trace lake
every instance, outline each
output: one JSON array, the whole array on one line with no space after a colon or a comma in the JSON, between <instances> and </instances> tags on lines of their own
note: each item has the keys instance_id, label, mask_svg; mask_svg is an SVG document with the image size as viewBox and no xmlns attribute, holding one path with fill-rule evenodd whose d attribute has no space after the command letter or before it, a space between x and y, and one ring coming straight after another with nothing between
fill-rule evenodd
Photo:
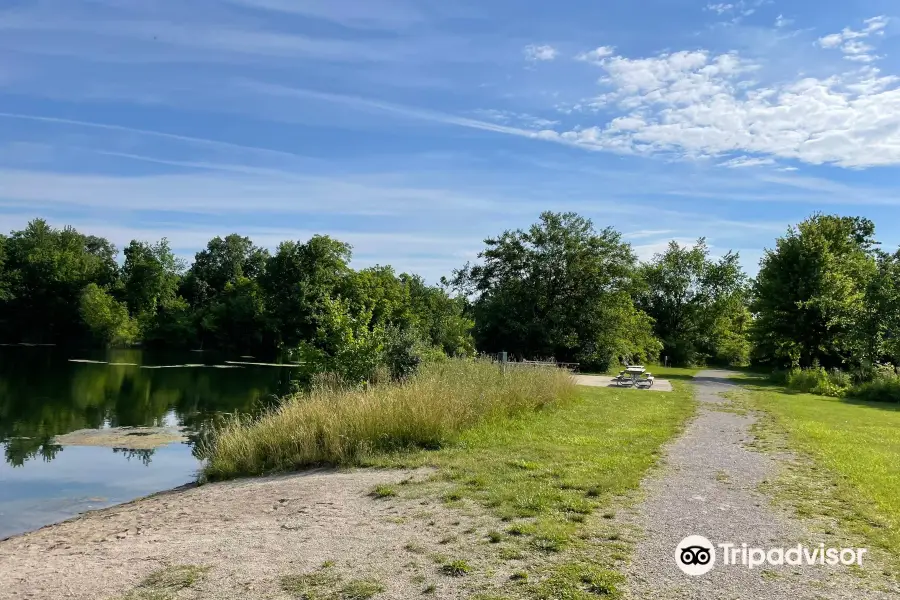
<instances>
[{"instance_id":1,"label":"lake","mask_svg":"<svg viewBox=\"0 0 900 600\"><path fill-rule=\"evenodd\" d=\"M200 465L196 446L222 416L238 413L253 414L277 402L277 398L289 392L296 368L232 363L264 362L251 357L219 356L208 353L155 353L139 350L75 351L52 347L0 346L0 449L5 457L0 464L0 539L72 517L84 511L120 503L194 481ZM115 427L181 427L187 440L152 449L139 449L57 444L55 437L75 431Z\"/></svg>"}]
</instances>

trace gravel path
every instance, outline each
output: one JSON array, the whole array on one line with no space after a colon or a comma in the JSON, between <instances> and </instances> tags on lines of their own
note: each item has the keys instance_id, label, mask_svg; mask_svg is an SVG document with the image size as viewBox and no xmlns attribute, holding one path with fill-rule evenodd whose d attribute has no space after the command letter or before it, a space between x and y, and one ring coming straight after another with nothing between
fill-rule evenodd
<instances>
[{"instance_id":1,"label":"gravel path","mask_svg":"<svg viewBox=\"0 0 900 600\"><path fill-rule=\"evenodd\" d=\"M770 503L756 488L761 482L778 476L778 458L748 449L745 444L753 439L749 427L756 421L753 416L728 412L728 401L719 395L735 388L727 379L729 372L708 370L697 374L695 381L699 412L681 437L669 446L667 461L658 473L645 482L646 501L640 506L636 524L646 533L637 546L629 574L629 593L632 598L705 599L727 600L732 599L829 599L898 598L897 592L873 591L862 587L862 579L847 572L845 567L822 566L765 566L749 570L746 566L722 565L722 552L718 551L715 567L708 574L692 577L681 572L675 561L675 550L681 540L691 535L705 536L714 544L729 542L768 549L796 547L799 543L816 548L823 541L828 548L836 544L808 530L804 524ZM862 567L873 576L870 580L880 580L874 566Z\"/></svg>"}]
</instances>

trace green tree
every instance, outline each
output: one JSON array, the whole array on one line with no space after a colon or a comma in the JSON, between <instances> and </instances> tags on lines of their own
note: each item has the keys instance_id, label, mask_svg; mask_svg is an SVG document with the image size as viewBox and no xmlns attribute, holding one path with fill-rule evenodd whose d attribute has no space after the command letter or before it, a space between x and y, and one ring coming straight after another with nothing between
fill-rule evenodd
<instances>
[{"instance_id":1,"label":"green tree","mask_svg":"<svg viewBox=\"0 0 900 600\"><path fill-rule=\"evenodd\" d=\"M484 264L466 267L455 273L453 284L463 294L474 298L472 308L475 319L475 336L479 349L489 352L507 351L521 357L553 357L561 361L579 361L589 368L606 368L614 362L654 358L661 346L652 335L651 320L634 307L631 296L635 283L636 259L629 245L621 241L621 235L608 227L597 234L590 221L573 213L546 213L528 230L507 231L498 237L485 240L487 248L479 254Z\"/></svg>"},{"instance_id":2,"label":"green tree","mask_svg":"<svg viewBox=\"0 0 900 600\"><path fill-rule=\"evenodd\" d=\"M298 344L298 355L305 366L308 374L321 373L332 373L337 375L344 384L357 385L372 379L384 362L385 329L380 325L372 328L368 325L372 319L371 312L355 313L348 302L339 298L324 296L319 307L321 311L316 320L316 328L314 335Z\"/></svg>"},{"instance_id":3,"label":"green tree","mask_svg":"<svg viewBox=\"0 0 900 600\"><path fill-rule=\"evenodd\" d=\"M900 364L900 251L891 254L879 251L876 254L876 264L874 272L869 280L865 290L865 296L859 320L850 332L854 354L858 357L857 364L865 371L871 371L876 360L884 360L896 365Z\"/></svg>"},{"instance_id":4,"label":"green tree","mask_svg":"<svg viewBox=\"0 0 900 600\"><path fill-rule=\"evenodd\" d=\"M755 317L752 330L757 360L781 367L807 367L818 363L827 368L846 366L864 361L873 350L860 353L859 336L853 334L858 324L866 322L866 290L877 269L875 258L874 224L869 219L816 214L777 240L775 250L767 250L760 264L760 271L754 285L751 309Z\"/></svg>"},{"instance_id":5,"label":"green tree","mask_svg":"<svg viewBox=\"0 0 900 600\"><path fill-rule=\"evenodd\" d=\"M236 284L240 279L258 280L264 272L269 256L268 251L254 245L251 239L237 234L232 234L222 238L218 236L209 241L205 249L195 255L195 260L186 277L183 293L194 306L206 305L211 299L225 291L228 284Z\"/></svg>"},{"instance_id":6,"label":"green tree","mask_svg":"<svg viewBox=\"0 0 900 600\"><path fill-rule=\"evenodd\" d=\"M153 321L159 308L174 301L184 266L184 261L176 257L170 248L168 242L165 238L154 244L133 240L124 251L125 258L122 274L125 300L132 314L138 317Z\"/></svg>"},{"instance_id":7,"label":"green tree","mask_svg":"<svg viewBox=\"0 0 900 600\"><path fill-rule=\"evenodd\" d=\"M317 334L321 319L332 310L327 304L335 297L338 287L350 271L348 264L351 256L351 247L330 237L316 235L305 243L291 241L280 244L276 252L267 262L265 272L260 281L265 299L270 322L278 346L284 348L296 348L301 341L313 339Z\"/></svg>"},{"instance_id":8,"label":"green tree","mask_svg":"<svg viewBox=\"0 0 900 600\"><path fill-rule=\"evenodd\" d=\"M269 340L263 292L257 282L245 277L239 277L236 281L227 283L224 290L217 295L203 315L202 329L209 334L217 347L233 349L257 350L264 349Z\"/></svg>"},{"instance_id":9,"label":"green tree","mask_svg":"<svg viewBox=\"0 0 900 600\"><path fill-rule=\"evenodd\" d=\"M106 291L93 282L85 287L80 299L79 310L82 318L96 341L106 345L130 344L137 338L138 332L136 324L129 315L128 310L125 304L116 300Z\"/></svg>"},{"instance_id":10,"label":"green tree","mask_svg":"<svg viewBox=\"0 0 900 600\"><path fill-rule=\"evenodd\" d=\"M37 219L30 222L24 230L13 232L5 241L5 299L0 307L7 317L5 322L6 336L14 339L49 342L64 342L82 339L87 332L85 325L79 314L79 302L82 291L90 282L107 289L118 278L115 247L104 239L81 234L73 228L54 229L43 220Z\"/></svg>"},{"instance_id":11,"label":"green tree","mask_svg":"<svg viewBox=\"0 0 900 600\"><path fill-rule=\"evenodd\" d=\"M355 314L371 314L370 327L378 325L384 327L391 325L407 328L411 323L409 290L395 274L393 268L386 266L377 266L355 271L348 271L339 284L336 292L348 302L349 310Z\"/></svg>"},{"instance_id":12,"label":"green tree","mask_svg":"<svg viewBox=\"0 0 900 600\"><path fill-rule=\"evenodd\" d=\"M133 240L124 251L125 259L122 274L123 295L131 313L138 322L143 339L152 344L183 342L185 332L181 332L177 340L172 338L174 332L171 327L174 315L183 311L184 303L179 299L178 290L185 266L184 261L176 256L170 247L168 242L165 238L153 244Z\"/></svg>"},{"instance_id":13,"label":"green tree","mask_svg":"<svg viewBox=\"0 0 900 600\"><path fill-rule=\"evenodd\" d=\"M417 275L402 274L400 279L408 291L410 305L411 323L424 338L425 342L451 356L466 356L474 353L475 347L472 331L475 323L466 313L468 306L463 296L451 297L446 290L440 287L426 285L424 279Z\"/></svg>"},{"instance_id":14,"label":"green tree","mask_svg":"<svg viewBox=\"0 0 900 600\"><path fill-rule=\"evenodd\" d=\"M730 252L717 261L711 259L705 240L701 238L693 247L684 247L674 241L670 242L665 252L655 255L654 259L640 268L644 285L636 295L637 305L654 319L654 332L663 344L663 354L674 364L686 365L701 364L710 358L729 363L745 363L748 357L749 345L746 334L748 314L746 310L747 278L739 264L739 255Z\"/></svg>"}]
</instances>

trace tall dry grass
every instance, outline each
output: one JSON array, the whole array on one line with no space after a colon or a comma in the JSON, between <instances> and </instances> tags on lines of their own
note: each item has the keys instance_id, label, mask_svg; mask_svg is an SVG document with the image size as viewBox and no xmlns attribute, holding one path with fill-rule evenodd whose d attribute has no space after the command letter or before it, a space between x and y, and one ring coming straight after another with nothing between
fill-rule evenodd
<instances>
[{"instance_id":1,"label":"tall dry grass","mask_svg":"<svg viewBox=\"0 0 900 600\"><path fill-rule=\"evenodd\" d=\"M377 452L422 448L439 448L461 431L485 420L507 417L567 401L575 394L574 378L567 372L556 368L510 367L502 374L498 365L479 360L454 359L444 362L425 365L417 375L405 383L377 385L365 390L346 390L324 387L288 399L278 407L256 419L236 418L220 429L203 451L207 460L201 475L202 480L215 480L293 470L316 465L352 465Z\"/></svg>"}]
</instances>

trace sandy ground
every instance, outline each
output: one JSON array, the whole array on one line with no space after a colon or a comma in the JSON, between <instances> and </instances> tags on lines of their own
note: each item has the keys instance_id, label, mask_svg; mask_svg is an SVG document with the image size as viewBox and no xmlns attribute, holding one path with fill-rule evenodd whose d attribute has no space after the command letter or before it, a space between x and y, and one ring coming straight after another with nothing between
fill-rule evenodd
<instances>
[{"instance_id":1,"label":"sandy ground","mask_svg":"<svg viewBox=\"0 0 900 600\"><path fill-rule=\"evenodd\" d=\"M620 387L613 381L613 377L593 375L580 375L576 374L576 383L580 385L598 387ZM673 388L670 381L662 379L655 379L651 388L640 388L642 391L645 390L665 392L671 392ZM621 388L624 389L631 389L629 388Z\"/></svg>"},{"instance_id":2,"label":"sandy ground","mask_svg":"<svg viewBox=\"0 0 900 600\"><path fill-rule=\"evenodd\" d=\"M752 450L747 445L753 438L750 428L755 421L755 416L735 413L721 394L736 389L724 371L702 371L695 378L700 412L682 436L669 446L664 467L645 482L646 501L639 507L638 527L645 532L635 551L629 575L630 598L703 599L770 599L803 600L898 598L900 593L895 584L880 577L881 570L870 561L863 564L864 578L851 575L845 567L822 566L765 566L750 570L743 566L724 565L719 550L713 570L702 576L692 577L680 572L675 561L675 550L681 540L691 535L702 535L714 544L731 542L764 549L796 547L799 542L811 548L825 542L825 548L855 546L839 536L828 536L810 530L805 522L772 505L771 500L757 490L761 481L777 478L780 457Z\"/></svg>"},{"instance_id":3,"label":"sandy ground","mask_svg":"<svg viewBox=\"0 0 900 600\"><path fill-rule=\"evenodd\" d=\"M463 558L483 566L489 561L490 545L483 541L487 532L499 523L475 511L452 509L424 500L375 499L368 494L376 484L396 484L406 478L425 479L430 471L363 470L339 472L321 471L295 475L227 482L168 492L135 502L87 514L73 520L0 542L0 600L119 599L152 572L174 565L196 565L210 568L204 577L192 587L178 592L176 598L219 599L284 599L293 597L280 589L281 576L313 572L325 561L335 561L334 569L345 578L375 578L387 587L380 599L418 598L426 586L434 584L437 598L466 598L477 585L481 590L509 577L503 567L479 569L479 574L463 577L449 577L440 573L436 552L450 559Z\"/></svg>"},{"instance_id":4,"label":"sandy ground","mask_svg":"<svg viewBox=\"0 0 900 600\"><path fill-rule=\"evenodd\" d=\"M55 437L54 444L66 446L99 446L132 450L151 450L175 442L187 441L186 437L180 429L172 427L118 427L103 429L87 429L79 430Z\"/></svg>"}]
</instances>

